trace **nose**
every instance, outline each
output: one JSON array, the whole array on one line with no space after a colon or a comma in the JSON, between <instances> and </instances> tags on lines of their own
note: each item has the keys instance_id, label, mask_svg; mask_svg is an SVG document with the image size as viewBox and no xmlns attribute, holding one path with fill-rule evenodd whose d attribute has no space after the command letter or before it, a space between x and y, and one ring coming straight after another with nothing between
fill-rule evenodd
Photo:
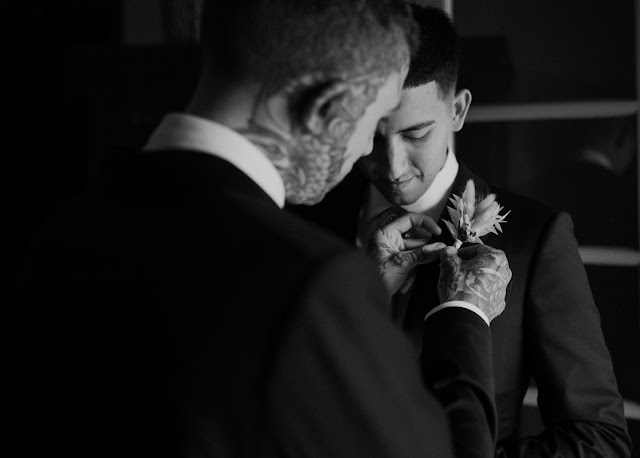
<instances>
[{"instance_id":1,"label":"nose","mask_svg":"<svg viewBox=\"0 0 640 458\"><path fill-rule=\"evenodd\" d=\"M404 145L400 139L392 137L386 142L386 160L387 168L385 177L391 181L398 181L402 179L404 174L407 172L407 157Z\"/></svg>"}]
</instances>

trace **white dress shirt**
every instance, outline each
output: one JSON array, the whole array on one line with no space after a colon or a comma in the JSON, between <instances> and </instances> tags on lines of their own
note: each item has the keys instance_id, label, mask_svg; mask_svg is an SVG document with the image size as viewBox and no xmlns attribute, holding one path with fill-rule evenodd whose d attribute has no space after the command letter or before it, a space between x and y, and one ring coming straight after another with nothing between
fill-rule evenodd
<instances>
[{"instance_id":1,"label":"white dress shirt","mask_svg":"<svg viewBox=\"0 0 640 458\"><path fill-rule=\"evenodd\" d=\"M280 208L284 208L285 200L285 189L283 180L275 167L262 151L251 142L237 132L221 124L196 116L184 113L171 113L164 117L160 124L153 132L143 150L148 151L172 149L182 149L198 151L218 157L232 164L248 176L269 195Z\"/></svg>"}]
</instances>

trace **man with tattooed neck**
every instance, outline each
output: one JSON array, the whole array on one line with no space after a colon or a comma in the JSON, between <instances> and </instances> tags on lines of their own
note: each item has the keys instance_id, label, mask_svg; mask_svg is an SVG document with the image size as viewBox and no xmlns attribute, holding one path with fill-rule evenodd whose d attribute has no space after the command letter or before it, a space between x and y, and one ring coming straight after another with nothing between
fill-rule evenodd
<instances>
[{"instance_id":1,"label":"man with tattooed neck","mask_svg":"<svg viewBox=\"0 0 640 458\"><path fill-rule=\"evenodd\" d=\"M315 204L348 173L357 159L371 152L376 124L397 107L413 41L413 22L404 0L249 0L205 3L202 18L202 74L186 112L167 114L141 151L119 157L100 185L54 212L30 250L11 311L9 343L13 384L31 445L39 456L250 456L378 456L383 457L452 456L454 440L473 444L476 456L485 456L495 447L496 415L493 401L490 320L502 312L510 271L503 252L486 247L457 250L428 245L421 256L442 258L441 308L425 322L425 348L438 348L418 368L408 341L388 316L388 296L369 259L349 245L282 209L285 202ZM432 218L399 218L380 224L380 237L401 254L412 250L402 233L440 233ZM455 403L448 418L439 403Z\"/></svg>"}]
</instances>

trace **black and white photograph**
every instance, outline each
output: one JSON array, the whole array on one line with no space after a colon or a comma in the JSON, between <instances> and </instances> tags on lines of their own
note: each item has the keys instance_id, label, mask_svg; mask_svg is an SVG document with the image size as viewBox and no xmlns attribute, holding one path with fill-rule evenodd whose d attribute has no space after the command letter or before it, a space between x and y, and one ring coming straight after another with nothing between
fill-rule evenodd
<instances>
[{"instance_id":1,"label":"black and white photograph","mask_svg":"<svg viewBox=\"0 0 640 458\"><path fill-rule=\"evenodd\" d=\"M640 0L563 0L552 2L526 0L34 0L3 3L2 102L6 190L4 223L9 282L3 302L4 430L0 453L5 458L272 457L640 458Z\"/></svg>"}]
</instances>

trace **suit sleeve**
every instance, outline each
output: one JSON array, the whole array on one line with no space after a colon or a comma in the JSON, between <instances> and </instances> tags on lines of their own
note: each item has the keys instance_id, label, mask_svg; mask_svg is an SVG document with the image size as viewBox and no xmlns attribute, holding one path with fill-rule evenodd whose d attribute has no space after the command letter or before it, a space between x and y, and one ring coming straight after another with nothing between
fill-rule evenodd
<instances>
[{"instance_id":1,"label":"suit sleeve","mask_svg":"<svg viewBox=\"0 0 640 458\"><path fill-rule=\"evenodd\" d=\"M487 457L493 455L497 438L497 416L494 398L494 385L490 328L480 316L463 308L452 307L442 309L425 320L421 361L424 380L427 386L446 409L450 424L456 457Z\"/></svg>"},{"instance_id":2,"label":"suit sleeve","mask_svg":"<svg viewBox=\"0 0 640 458\"><path fill-rule=\"evenodd\" d=\"M324 266L305 287L295 306L298 310L288 327L268 389L268 421L272 445L279 455L294 456L362 456L395 457L453 456L446 414L436 399L425 389L408 340L389 318L385 293L372 268L361 255L341 257ZM475 419L483 414L473 411L469 416ZM469 409L481 409L480 405L469 405Z\"/></svg>"},{"instance_id":3,"label":"suit sleeve","mask_svg":"<svg viewBox=\"0 0 640 458\"><path fill-rule=\"evenodd\" d=\"M547 230L541 241L532 269L525 307L525 341L529 342L526 350L539 393L538 404L546 430L539 436L525 438L499 452L499 456L556 456L621 457L630 456L631 444L624 417L622 399L619 393L609 353L601 330L599 314L593 299L584 267L579 255L571 219L567 213L560 212L553 217ZM603 304L610 307L617 304Z\"/></svg>"}]
</instances>

